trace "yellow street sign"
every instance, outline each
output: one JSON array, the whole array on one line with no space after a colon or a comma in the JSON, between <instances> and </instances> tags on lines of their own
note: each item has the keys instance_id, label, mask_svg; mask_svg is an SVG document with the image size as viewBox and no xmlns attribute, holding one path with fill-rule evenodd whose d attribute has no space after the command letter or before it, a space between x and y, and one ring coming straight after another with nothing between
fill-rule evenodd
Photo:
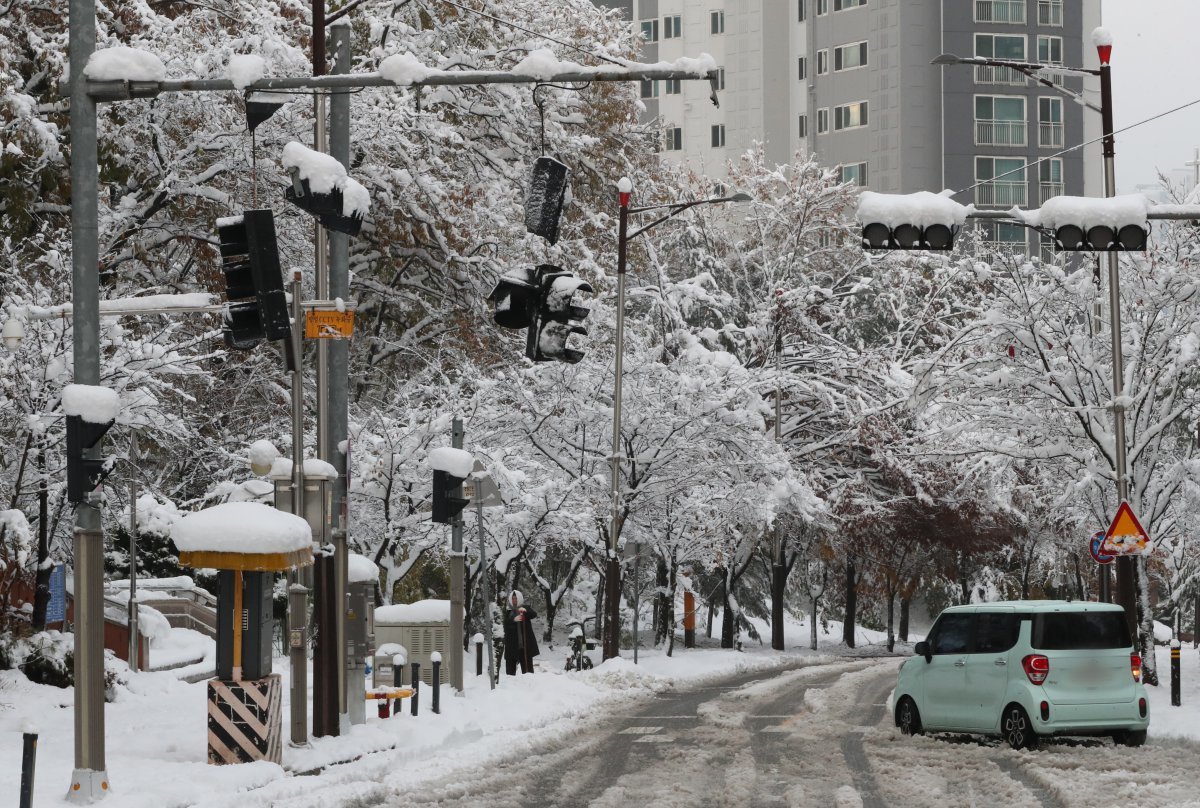
<instances>
[{"instance_id":1,"label":"yellow street sign","mask_svg":"<svg viewBox=\"0 0 1200 808\"><path fill-rule=\"evenodd\" d=\"M350 311L338 311L312 310L305 313L305 328L304 335L306 339L346 339L351 337L353 332L354 312Z\"/></svg>"},{"instance_id":2,"label":"yellow street sign","mask_svg":"<svg viewBox=\"0 0 1200 808\"><path fill-rule=\"evenodd\" d=\"M1153 550L1148 535L1127 502L1122 501L1105 535L1100 550L1107 555L1139 555L1148 554Z\"/></svg>"}]
</instances>

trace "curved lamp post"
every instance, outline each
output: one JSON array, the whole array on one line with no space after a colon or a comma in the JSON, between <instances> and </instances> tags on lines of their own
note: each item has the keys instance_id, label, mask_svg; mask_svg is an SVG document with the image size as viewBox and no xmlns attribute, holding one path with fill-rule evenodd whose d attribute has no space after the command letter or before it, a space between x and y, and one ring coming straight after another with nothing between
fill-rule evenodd
<instances>
[{"instance_id":1,"label":"curved lamp post","mask_svg":"<svg viewBox=\"0 0 1200 808\"><path fill-rule=\"evenodd\" d=\"M618 182L619 203L617 315L616 322L614 378L613 431L611 463L611 483L612 499L610 529L608 534L605 597L605 616L602 641L604 660L619 655L619 641L620 561L617 555L617 539L621 522L620 483L622 397L625 285L628 242L665 221L692 207L709 204L750 201L751 197L743 192L729 196L649 206L630 207L632 184L628 178L623 178ZM629 215L663 209L665 214L631 232L627 229Z\"/></svg>"}]
</instances>

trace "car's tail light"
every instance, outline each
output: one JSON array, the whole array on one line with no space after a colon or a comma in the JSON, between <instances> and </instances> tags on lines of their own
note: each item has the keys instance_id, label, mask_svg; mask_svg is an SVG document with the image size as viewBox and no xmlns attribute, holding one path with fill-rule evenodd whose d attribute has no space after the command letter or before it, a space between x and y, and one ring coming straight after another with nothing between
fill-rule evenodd
<instances>
[{"instance_id":1,"label":"car's tail light","mask_svg":"<svg viewBox=\"0 0 1200 808\"><path fill-rule=\"evenodd\" d=\"M1141 717L1145 718L1147 714L1147 701L1144 697L1139 699L1139 712Z\"/></svg>"},{"instance_id":2,"label":"car's tail light","mask_svg":"<svg viewBox=\"0 0 1200 808\"><path fill-rule=\"evenodd\" d=\"M1131 673L1135 682L1140 682L1142 674L1142 660L1139 654L1134 653L1130 655Z\"/></svg>"},{"instance_id":3,"label":"car's tail light","mask_svg":"<svg viewBox=\"0 0 1200 808\"><path fill-rule=\"evenodd\" d=\"M1026 655L1022 661L1023 668L1030 682L1034 684L1040 685L1044 683L1048 675L1049 669L1049 661L1046 656L1038 654Z\"/></svg>"},{"instance_id":4,"label":"car's tail light","mask_svg":"<svg viewBox=\"0 0 1200 808\"><path fill-rule=\"evenodd\" d=\"M1048 701L1042 701L1040 704L1040 710L1041 718L1044 722L1049 720L1050 708Z\"/></svg>"}]
</instances>

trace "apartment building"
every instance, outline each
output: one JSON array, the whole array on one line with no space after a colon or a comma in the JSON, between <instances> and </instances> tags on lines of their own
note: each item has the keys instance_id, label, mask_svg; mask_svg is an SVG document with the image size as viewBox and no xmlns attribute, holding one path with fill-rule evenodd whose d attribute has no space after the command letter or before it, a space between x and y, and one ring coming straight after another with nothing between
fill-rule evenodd
<instances>
[{"instance_id":1,"label":"apartment building","mask_svg":"<svg viewBox=\"0 0 1200 808\"><path fill-rule=\"evenodd\" d=\"M671 60L680 56L710 52L722 69L721 108L714 109L707 99L708 88L697 82L645 82L641 88L647 118L663 128L663 155L715 176L724 174L724 165L756 141L764 141L768 159L783 163L798 149L817 155L826 165L837 166L844 181L882 192L901 193L948 188L961 192L956 199L983 207L1035 207L1054 194L1101 195L1099 145L1057 154L1100 135L1100 118L1067 95L1006 68L931 64L942 53L1085 67L1098 66L1089 32L1100 23L1100 0L619 0L595 4L619 9L644 37L644 61ZM1058 86L1099 103L1096 82L1070 77L1052 79ZM1018 246L1027 240L1024 229L1002 226L990 232L994 240Z\"/></svg>"}]
</instances>

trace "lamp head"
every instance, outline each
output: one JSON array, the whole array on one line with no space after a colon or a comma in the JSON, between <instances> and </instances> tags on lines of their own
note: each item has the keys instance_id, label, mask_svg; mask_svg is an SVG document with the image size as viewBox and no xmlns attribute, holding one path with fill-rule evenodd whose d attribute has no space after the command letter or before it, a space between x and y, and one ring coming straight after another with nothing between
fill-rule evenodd
<instances>
[{"instance_id":1,"label":"lamp head","mask_svg":"<svg viewBox=\"0 0 1200 808\"><path fill-rule=\"evenodd\" d=\"M932 65L949 65L961 63L962 58L954 54L944 53L936 57L931 62Z\"/></svg>"}]
</instances>

